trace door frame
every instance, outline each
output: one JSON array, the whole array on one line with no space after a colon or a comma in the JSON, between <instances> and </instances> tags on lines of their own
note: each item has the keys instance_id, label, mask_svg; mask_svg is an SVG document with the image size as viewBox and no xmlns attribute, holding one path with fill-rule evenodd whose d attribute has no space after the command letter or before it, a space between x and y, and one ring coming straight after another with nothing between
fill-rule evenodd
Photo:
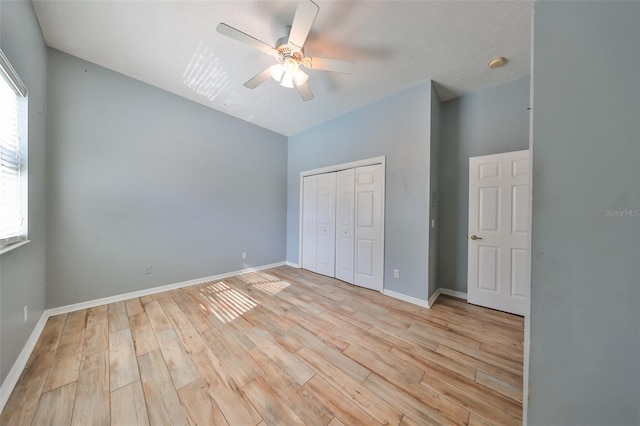
<instances>
[{"instance_id":1,"label":"door frame","mask_svg":"<svg viewBox=\"0 0 640 426\"><path fill-rule=\"evenodd\" d=\"M326 173L337 172L342 170L381 164L384 181L381 190L381 204L380 208L381 220L381 242L380 246L382 263L382 287L378 290L382 292L384 288L384 260L385 244L384 240L385 234L385 220L386 200L385 196L386 178L386 155L372 158L318 168L300 172L299 183L299 236L298 267L302 269L302 259L303 219L303 191L304 187L303 182L304 177Z\"/></svg>"}]
</instances>

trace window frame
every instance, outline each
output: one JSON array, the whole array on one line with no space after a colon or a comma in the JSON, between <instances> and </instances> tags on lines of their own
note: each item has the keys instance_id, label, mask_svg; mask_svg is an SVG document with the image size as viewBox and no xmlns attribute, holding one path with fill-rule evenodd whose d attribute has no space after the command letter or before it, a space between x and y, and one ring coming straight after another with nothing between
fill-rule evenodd
<instances>
[{"instance_id":1,"label":"window frame","mask_svg":"<svg viewBox=\"0 0 640 426\"><path fill-rule=\"evenodd\" d=\"M13 234L0 240L0 254L3 254L29 242L28 235L28 167L28 92L26 87L9 61L2 50L0 48L0 79L4 82L14 91L18 103L16 109L18 125L17 141L19 184L20 211L21 221L19 225L20 230L17 234Z\"/></svg>"}]
</instances>

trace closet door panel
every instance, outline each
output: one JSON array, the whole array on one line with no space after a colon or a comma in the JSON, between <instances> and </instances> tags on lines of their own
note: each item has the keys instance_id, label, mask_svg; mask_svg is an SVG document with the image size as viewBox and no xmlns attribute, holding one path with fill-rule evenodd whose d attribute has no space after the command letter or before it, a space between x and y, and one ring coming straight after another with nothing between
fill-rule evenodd
<instances>
[{"instance_id":1,"label":"closet door panel","mask_svg":"<svg viewBox=\"0 0 640 426\"><path fill-rule=\"evenodd\" d=\"M374 279L374 267L373 263L374 257L374 241L367 239L358 239L357 252L357 257L358 273L361 284L363 281L363 277L370 279Z\"/></svg>"},{"instance_id":2,"label":"closet door panel","mask_svg":"<svg viewBox=\"0 0 640 426\"><path fill-rule=\"evenodd\" d=\"M317 212L317 176L309 176L303 178L303 210L302 215L303 221L302 230L303 234L302 243L302 268L316 272L317 242L316 234L317 232L317 222L316 218Z\"/></svg>"},{"instance_id":3,"label":"closet door panel","mask_svg":"<svg viewBox=\"0 0 640 426\"><path fill-rule=\"evenodd\" d=\"M316 249L316 272L331 277L335 277L335 234L336 230L335 219L336 213L335 209L336 197L336 178L337 172L317 175L317 203L316 207L317 229L316 235L317 240Z\"/></svg>"},{"instance_id":4,"label":"closet door panel","mask_svg":"<svg viewBox=\"0 0 640 426\"><path fill-rule=\"evenodd\" d=\"M355 249L354 284L379 291L383 289L383 270L381 245L382 241L381 223L382 217L382 191L384 178L381 165L373 165L355 169Z\"/></svg>"},{"instance_id":5,"label":"closet door panel","mask_svg":"<svg viewBox=\"0 0 640 426\"><path fill-rule=\"evenodd\" d=\"M355 193L355 169L349 169L337 173L336 217L336 253L335 278L353 284L354 280L354 239Z\"/></svg>"}]
</instances>

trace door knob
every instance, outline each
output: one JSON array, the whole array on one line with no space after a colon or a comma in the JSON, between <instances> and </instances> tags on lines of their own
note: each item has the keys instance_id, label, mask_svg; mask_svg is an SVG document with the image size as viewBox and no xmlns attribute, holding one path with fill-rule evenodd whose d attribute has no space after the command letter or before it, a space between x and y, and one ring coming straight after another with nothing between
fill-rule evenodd
<instances>
[{"instance_id":1,"label":"door knob","mask_svg":"<svg viewBox=\"0 0 640 426\"><path fill-rule=\"evenodd\" d=\"M481 237L479 237L475 235L472 235L471 234L470 239L475 241L476 240L484 239Z\"/></svg>"}]
</instances>

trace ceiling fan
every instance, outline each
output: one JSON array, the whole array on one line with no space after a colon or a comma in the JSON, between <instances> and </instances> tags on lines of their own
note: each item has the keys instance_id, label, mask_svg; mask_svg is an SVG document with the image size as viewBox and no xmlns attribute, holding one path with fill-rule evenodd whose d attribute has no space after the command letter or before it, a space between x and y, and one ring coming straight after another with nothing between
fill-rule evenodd
<instances>
[{"instance_id":1,"label":"ceiling fan","mask_svg":"<svg viewBox=\"0 0 640 426\"><path fill-rule=\"evenodd\" d=\"M328 71L349 74L353 71L354 63L350 61L315 57L305 57L304 50L304 45L319 10L319 6L311 0L307 0L298 4L292 25L287 27L287 34L276 42L276 48L224 23L220 23L217 27L217 31L222 34L259 50L276 58L278 62L258 74L243 84L246 88L253 89L271 77L285 87L291 88L295 87L304 101L312 100L314 96L307 83L309 76L300 68Z\"/></svg>"}]
</instances>

